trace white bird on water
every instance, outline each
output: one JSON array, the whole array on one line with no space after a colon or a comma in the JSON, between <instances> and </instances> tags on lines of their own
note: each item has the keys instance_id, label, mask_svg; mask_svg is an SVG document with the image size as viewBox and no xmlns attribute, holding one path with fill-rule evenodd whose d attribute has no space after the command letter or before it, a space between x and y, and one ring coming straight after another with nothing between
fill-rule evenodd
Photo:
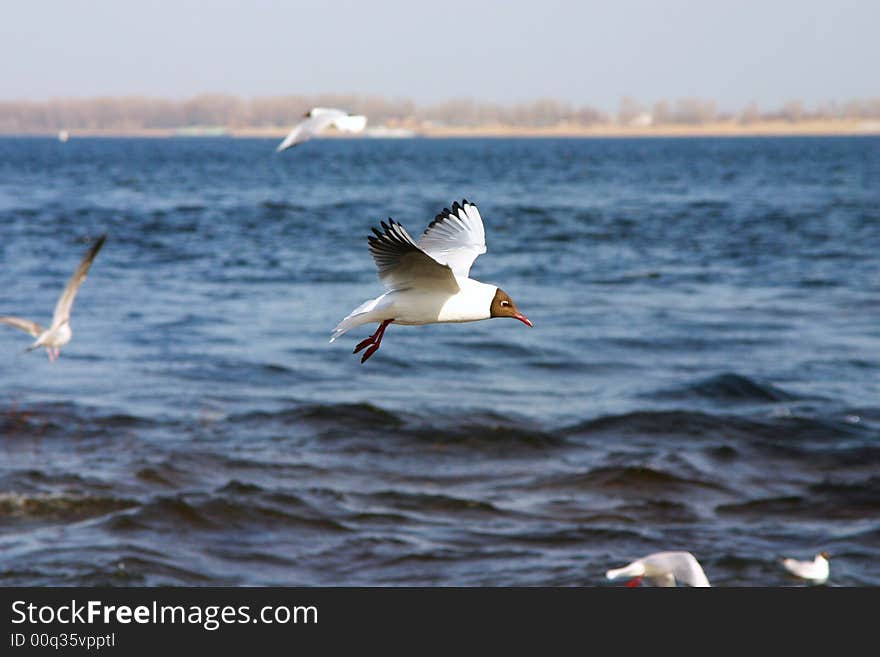
<instances>
[{"instance_id":1,"label":"white bird on water","mask_svg":"<svg viewBox=\"0 0 880 657\"><path fill-rule=\"evenodd\" d=\"M363 131L368 119L362 115L352 115L338 109L315 107L304 114L304 120L294 127L284 140L277 147L276 152L282 151L304 142L315 136L331 125L342 132L357 133Z\"/></svg>"},{"instance_id":2,"label":"white bird on water","mask_svg":"<svg viewBox=\"0 0 880 657\"><path fill-rule=\"evenodd\" d=\"M486 252L484 225L476 206L464 200L437 215L416 243L402 225L389 218L389 224L381 221L382 231L373 228L374 236L368 236L369 247L378 269L378 276L388 291L384 294L361 304L337 325L332 334L330 343L352 328L368 323L380 322L376 332L356 346L354 354L369 346L362 358L362 364L379 349L386 327L392 323L415 325L450 322L454 323L476 321L498 317L512 317L531 327L531 321L519 311L509 295L497 286L483 283L469 278L470 269L477 256Z\"/></svg>"},{"instance_id":3,"label":"white bird on water","mask_svg":"<svg viewBox=\"0 0 880 657\"><path fill-rule=\"evenodd\" d=\"M633 577L626 585L630 587L637 586L645 576L657 586L668 587L675 587L677 582L692 587L710 587L710 583L697 559L690 552L682 551L670 551L651 554L633 562L624 567L607 571L606 576L610 581L620 577Z\"/></svg>"},{"instance_id":4,"label":"white bird on water","mask_svg":"<svg viewBox=\"0 0 880 657\"><path fill-rule=\"evenodd\" d=\"M92 262L102 247L106 239L106 235L102 235L92 246L83 258L65 288L56 305L50 327L46 330L36 322L12 316L0 316L0 323L8 325L26 332L37 339L26 351L30 351L42 347L46 348L50 361L54 362L60 354L60 348L70 342L72 335L72 331L70 327L70 314L76 294L86 277Z\"/></svg>"},{"instance_id":5,"label":"white bird on water","mask_svg":"<svg viewBox=\"0 0 880 657\"><path fill-rule=\"evenodd\" d=\"M801 561L790 558L785 558L782 562L784 567L792 574L800 578L812 581L816 583L824 583L828 578L830 574L830 555L824 551L816 555L813 561Z\"/></svg>"}]
</instances>

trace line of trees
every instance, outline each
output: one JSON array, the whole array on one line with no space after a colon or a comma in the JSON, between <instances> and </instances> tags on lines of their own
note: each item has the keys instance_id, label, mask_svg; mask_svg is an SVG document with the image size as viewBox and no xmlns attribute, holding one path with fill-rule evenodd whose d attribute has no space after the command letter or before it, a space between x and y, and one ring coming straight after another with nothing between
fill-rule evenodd
<instances>
[{"instance_id":1,"label":"line of trees","mask_svg":"<svg viewBox=\"0 0 880 657\"><path fill-rule=\"evenodd\" d=\"M640 117L649 116L653 124L671 124L696 125L719 121L735 121L746 124L762 121L782 121L795 122L811 120L871 120L880 119L880 98L860 99L843 102L827 102L808 108L802 101L794 100L785 103L780 107L762 111L757 103L750 103L738 112L720 111L715 102L696 98L686 98L671 102L662 100L650 105L645 105L632 98L626 98L621 100L617 118L617 122L625 125L640 121Z\"/></svg>"},{"instance_id":2,"label":"line of trees","mask_svg":"<svg viewBox=\"0 0 880 657\"><path fill-rule=\"evenodd\" d=\"M694 124L734 120L745 124L767 120L799 121L821 119L880 119L880 98L827 103L809 107L799 101L791 101L778 108L763 110L753 103L738 112L721 111L714 102L700 99L662 100L648 106L632 98L623 98L616 113L608 114L589 106L578 106L550 99L511 105L480 102L470 99L456 99L437 104L420 106L409 100L343 94L310 96L298 95L244 99L232 95L207 94L180 101L143 97L105 97L85 99L55 99L43 102L0 101L0 133L52 132L61 129L115 130L172 129L190 126L222 126L228 128L281 128L290 126L309 108L315 106L339 107L368 115L371 125L407 126L416 127L420 125L471 126L500 125L531 128L562 125L585 126L601 124L643 125Z\"/></svg>"}]
</instances>

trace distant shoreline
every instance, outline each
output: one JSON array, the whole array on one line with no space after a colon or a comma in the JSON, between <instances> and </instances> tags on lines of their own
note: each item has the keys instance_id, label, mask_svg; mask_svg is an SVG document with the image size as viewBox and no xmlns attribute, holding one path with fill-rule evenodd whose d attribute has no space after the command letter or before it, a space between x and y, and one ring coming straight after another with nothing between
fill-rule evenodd
<instances>
[{"instance_id":1,"label":"distant shoreline","mask_svg":"<svg viewBox=\"0 0 880 657\"><path fill-rule=\"evenodd\" d=\"M501 126L457 129L451 128L434 128L425 136L442 137L487 137L491 136L508 137L696 137L717 136L721 137L790 136L880 135L880 121L805 121L801 122L767 121L750 124L742 124L735 122L717 122L698 125L678 125L672 124L641 127L606 124L590 126L557 126L541 129L514 128Z\"/></svg>"},{"instance_id":2,"label":"distant shoreline","mask_svg":"<svg viewBox=\"0 0 880 657\"><path fill-rule=\"evenodd\" d=\"M792 136L863 136L880 135L880 121L862 120L821 120L796 122L782 121L762 121L746 124L735 122L716 122L697 125L668 124L656 126L623 126L615 124L599 124L590 126L564 125L541 128L531 128L500 125L488 125L468 127L404 125L419 138L539 138L543 137L572 138L606 137L611 138L642 137L759 137ZM283 139L290 128L246 128L206 129L203 133L196 128L174 129L87 129L67 128L70 138L97 137L136 137L145 138L200 137L263 138ZM0 137L57 137L57 132L28 132L24 133L0 133ZM352 138L349 134L342 135L327 133L321 137L340 138Z\"/></svg>"}]
</instances>

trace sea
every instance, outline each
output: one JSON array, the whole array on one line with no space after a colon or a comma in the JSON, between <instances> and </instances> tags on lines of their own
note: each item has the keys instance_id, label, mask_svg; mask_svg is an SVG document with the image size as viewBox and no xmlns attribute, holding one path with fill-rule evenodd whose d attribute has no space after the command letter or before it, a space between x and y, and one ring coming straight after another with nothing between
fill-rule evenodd
<instances>
[{"instance_id":1,"label":"sea","mask_svg":"<svg viewBox=\"0 0 880 657\"><path fill-rule=\"evenodd\" d=\"M76 299L71 324L74 336L54 365L20 330L0 325L0 586L300 585L316 586L617 586L604 573L654 551L692 551L714 586L799 586L779 561L831 553L831 586L880 586L880 137L562 139L323 139L277 154L275 140L223 138L77 138L65 143L49 138L0 138L0 312L48 324L59 293L94 238L109 236ZM489 250L475 262L470 276L503 287L535 327L508 319L388 328L380 350L364 364L351 350L376 327L363 326L329 344L331 329L353 308L383 291L365 241L372 227L391 217L417 237L438 212L465 198L479 207Z\"/></svg>"}]
</instances>

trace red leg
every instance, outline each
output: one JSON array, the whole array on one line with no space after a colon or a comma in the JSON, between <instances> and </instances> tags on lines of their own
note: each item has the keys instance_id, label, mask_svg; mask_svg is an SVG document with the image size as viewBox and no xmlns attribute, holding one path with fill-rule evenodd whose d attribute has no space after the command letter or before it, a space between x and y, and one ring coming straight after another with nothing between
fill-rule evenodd
<instances>
[{"instance_id":1,"label":"red leg","mask_svg":"<svg viewBox=\"0 0 880 657\"><path fill-rule=\"evenodd\" d=\"M643 580L643 576L638 576L627 582L626 586L630 588L636 587L640 585L642 578Z\"/></svg>"},{"instance_id":2,"label":"red leg","mask_svg":"<svg viewBox=\"0 0 880 657\"><path fill-rule=\"evenodd\" d=\"M374 354L378 349L381 343L377 342L370 346L364 353L361 360L362 364Z\"/></svg>"},{"instance_id":3,"label":"red leg","mask_svg":"<svg viewBox=\"0 0 880 657\"><path fill-rule=\"evenodd\" d=\"M370 345L375 341L378 332L378 328L377 331L373 334L359 343L355 348L353 352L355 354Z\"/></svg>"},{"instance_id":4,"label":"red leg","mask_svg":"<svg viewBox=\"0 0 880 657\"><path fill-rule=\"evenodd\" d=\"M379 348L387 326L395 320L390 319L382 322L374 334L357 345L353 353L357 353L362 349L368 346L370 347L364 354L360 362L363 363L375 353Z\"/></svg>"},{"instance_id":5,"label":"red leg","mask_svg":"<svg viewBox=\"0 0 880 657\"><path fill-rule=\"evenodd\" d=\"M353 353L357 353L366 347L374 343L377 339L381 341L381 335L384 331L385 326L393 320L387 320L381 324L373 334L359 343L354 349Z\"/></svg>"}]
</instances>

